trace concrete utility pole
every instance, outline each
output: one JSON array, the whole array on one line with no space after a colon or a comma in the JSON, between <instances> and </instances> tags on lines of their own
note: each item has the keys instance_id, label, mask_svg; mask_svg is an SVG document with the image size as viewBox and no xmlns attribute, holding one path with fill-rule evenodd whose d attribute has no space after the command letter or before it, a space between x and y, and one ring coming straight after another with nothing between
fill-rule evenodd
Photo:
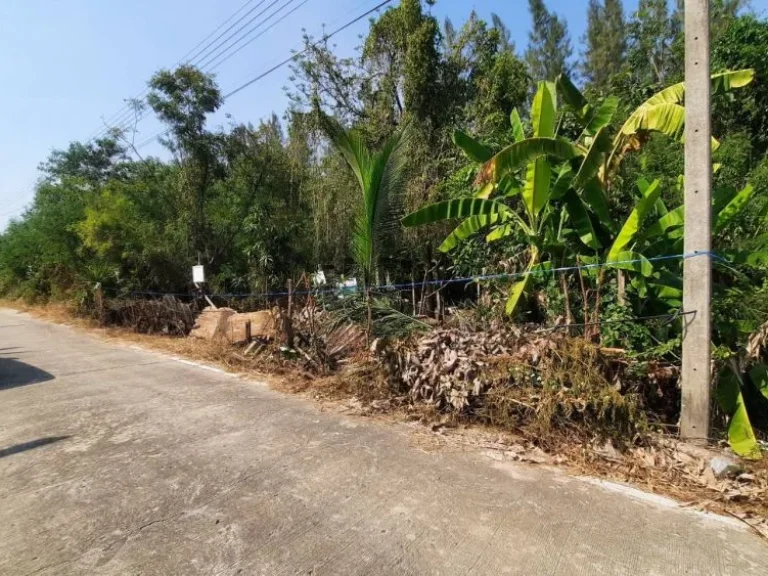
<instances>
[{"instance_id":1,"label":"concrete utility pole","mask_svg":"<svg viewBox=\"0 0 768 576\"><path fill-rule=\"evenodd\" d=\"M684 250L687 255L700 251L707 254L684 259L683 309L691 314L684 316L684 330L682 350L682 384L681 437L688 440L705 441L709 438L711 369L711 260L709 256L711 245L711 158L709 0L685 0L685 106L686 112L685 135L685 235Z\"/></svg>"}]
</instances>

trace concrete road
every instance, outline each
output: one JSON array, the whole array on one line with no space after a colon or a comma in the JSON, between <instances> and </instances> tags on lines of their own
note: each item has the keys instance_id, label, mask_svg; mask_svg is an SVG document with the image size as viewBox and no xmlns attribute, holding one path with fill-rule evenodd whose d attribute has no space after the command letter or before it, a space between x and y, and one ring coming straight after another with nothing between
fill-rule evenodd
<instances>
[{"instance_id":1,"label":"concrete road","mask_svg":"<svg viewBox=\"0 0 768 576\"><path fill-rule=\"evenodd\" d=\"M424 452L411 447L402 429L318 411L312 404L271 391L267 387L148 352L103 343L61 326L50 325L11 311L0 311L0 575L101 574L429 575L572 574L768 574L768 546L736 523L635 498L540 468L495 463L482 455Z\"/></svg>"}]
</instances>

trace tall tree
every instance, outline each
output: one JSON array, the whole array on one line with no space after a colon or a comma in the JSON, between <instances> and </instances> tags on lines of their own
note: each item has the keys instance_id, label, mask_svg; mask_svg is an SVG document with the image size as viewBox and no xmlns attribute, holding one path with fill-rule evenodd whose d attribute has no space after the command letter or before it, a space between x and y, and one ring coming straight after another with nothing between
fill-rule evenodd
<instances>
[{"instance_id":1,"label":"tall tree","mask_svg":"<svg viewBox=\"0 0 768 576\"><path fill-rule=\"evenodd\" d=\"M622 0L606 0L601 4L600 0L589 0L588 13L587 31L583 40L585 47L584 59L581 68L587 83L594 89L603 90L609 86L611 79L620 72L625 63L627 46L625 21Z\"/></svg>"},{"instance_id":2,"label":"tall tree","mask_svg":"<svg viewBox=\"0 0 768 576\"><path fill-rule=\"evenodd\" d=\"M682 72L682 54L679 49L682 29L682 5L679 1L677 9L670 11L668 0L641 0L629 26L629 62L634 74L640 82L658 85L668 83L678 78Z\"/></svg>"},{"instance_id":3,"label":"tall tree","mask_svg":"<svg viewBox=\"0 0 768 576\"><path fill-rule=\"evenodd\" d=\"M528 65L532 77L537 80L547 80L554 81L559 74L564 73L569 74L572 67L570 62L573 51L566 21L548 10L543 0L529 0L529 8L533 22L529 37L529 44L525 54L525 59Z\"/></svg>"},{"instance_id":4,"label":"tall tree","mask_svg":"<svg viewBox=\"0 0 768 576\"><path fill-rule=\"evenodd\" d=\"M205 211L206 198L212 183L217 159L215 149L218 139L205 128L207 115L216 111L224 100L212 76L204 73L192 65L183 65L173 71L162 70L154 75L149 82L150 91L147 97L147 104L168 127L168 135L162 142L174 153L182 170L183 178L182 202L187 206L189 216L188 229L191 248L199 253L205 253L207 257L211 257L207 240L208 228Z\"/></svg>"}]
</instances>

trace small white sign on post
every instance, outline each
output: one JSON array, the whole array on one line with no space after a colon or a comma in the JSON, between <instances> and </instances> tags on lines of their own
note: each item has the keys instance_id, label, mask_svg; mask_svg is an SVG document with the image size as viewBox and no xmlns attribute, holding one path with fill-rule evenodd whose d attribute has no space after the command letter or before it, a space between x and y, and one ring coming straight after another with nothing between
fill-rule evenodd
<instances>
[{"instance_id":1,"label":"small white sign on post","mask_svg":"<svg viewBox=\"0 0 768 576\"><path fill-rule=\"evenodd\" d=\"M201 284L205 282L204 265L196 265L192 267L193 282L196 284Z\"/></svg>"}]
</instances>

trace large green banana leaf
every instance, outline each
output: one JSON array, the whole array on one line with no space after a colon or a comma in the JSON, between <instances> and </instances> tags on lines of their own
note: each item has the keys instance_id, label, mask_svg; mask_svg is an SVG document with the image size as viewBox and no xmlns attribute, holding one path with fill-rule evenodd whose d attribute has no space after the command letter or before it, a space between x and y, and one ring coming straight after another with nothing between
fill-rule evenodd
<instances>
[{"instance_id":1,"label":"large green banana leaf","mask_svg":"<svg viewBox=\"0 0 768 576\"><path fill-rule=\"evenodd\" d=\"M652 264L646 257L639 253L631 251L619 252L615 261L609 260L605 265L610 268L626 270L636 272L641 274L645 277L649 277L654 273L654 268Z\"/></svg>"},{"instance_id":2,"label":"large green banana leaf","mask_svg":"<svg viewBox=\"0 0 768 576\"><path fill-rule=\"evenodd\" d=\"M569 160L577 157L582 154L581 150L569 142L553 138L533 137L509 145L496 154L486 165L493 175L496 181L500 180L503 175L516 171L540 156L549 156L564 160Z\"/></svg>"},{"instance_id":3,"label":"large green banana leaf","mask_svg":"<svg viewBox=\"0 0 768 576\"><path fill-rule=\"evenodd\" d=\"M716 232L720 232L742 211L749 201L753 194L754 190L752 184L747 184L735 197L728 202L722 210L717 214L714 228Z\"/></svg>"},{"instance_id":4,"label":"large green banana leaf","mask_svg":"<svg viewBox=\"0 0 768 576\"><path fill-rule=\"evenodd\" d=\"M589 122L587 126L587 131L591 134L595 134L600 130L610 124L618 108L619 103L619 99L613 96L609 96L596 108L589 113Z\"/></svg>"},{"instance_id":5,"label":"large green banana leaf","mask_svg":"<svg viewBox=\"0 0 768 576\"><path fill-rule=\"evenodd\" d=\"M764 397L768 400L768 365L760 363L754 366L749 373L751 381Z\"/></svg>"},{"instance_id":6,"label":"large green banana leaf","mask_svg":"<svg viewBox=\"0 0 768 576\"><path fill-rule=\"evenodd\" d=\"M465 153L467 157L476 162L481 163L485 163L493 157L492 150L460 130L454 130L452 137L453 142L457 146Z\"/></svg>"},{"instance_id":7,"label":"large green banana leaf","mask_svg":"<svg viewBox=\"0 0 768 576\"><path fill-rule=\"evenodd\" d=\"M522 193L525 206L532 219L535 219L547 203L549 199L551 178L551 168L548 160L544 157L539 157L528 166L525 184Z\"/></svg>"},{"instance_id":8,"label":"large green banana leaf","mask_svg":"<svg viewBox=\"0 0 768 576\"><path fill-rule=\"evenodd\" d=\"M513 133L513 137L515 142L519 142L525 139L525 131L519 114L517 108L514 108L510 115L510 121Z\"/></svg>"},{"instance_id":9,"label":"large green banana leaf","mask_svg":"<svg viewBox=\"0 0 768 576\"><path fill-rule=\"evenodd\" d=\"M589 103L582 93L572 82L568 76L564 74L560 74L556 81L556 86L566 105L569 106L580 120L584 120L589 109Z\"/></svg>"},{"instance_id":10,"label":"large green banana leaf","mask_svg":"<svg viewBox=\"0 0 768 576\"><path fill-rule=\"evenodd\" d=\"M680 206L664 214L658 221L657 221L646 229L642 234L642 238L647 239L655 238L664 235L668 230L684 225L684 206Z\"/></svg>"},{"instance_id":11,"label":"large green banana leaf","mask_svg":"<svg viewBox=\"0 0 768 576\"><path fill-rule=\"evenodd\" d=\"M615 225L613 221L608 203L601 181L596 178L594 178L585 184L581 192L581 196L583 200L592 210L599 219L602 225L610 230L614 230Z\"/></svg>"},{"instance_id":12,"label":"large green banana leaf","mask_svg":"<svg viewBox=\"0 0 768 576\"><path fill-rule=\"evenodd\" d=\"M680 104L684 101L685 89L684 81L664 89L649 98L634 111L627 120L620 131L625 134L633 133L626 127L643 124L642 117L646 115L650 109L663 104ZM749 84L754 79L754 70L750 69L722 72L711 75L711 84L713 94L725 92L735 88L740 88Z\"/></svg>"},{"instance_id":13,"label":"large green banana leaf","mask_svg":"<svg viewBox=\"0 0 768 576\"><path fill-rule=\"evenodd\" d=\"M531 118L534 132L533 137L552 138L555 136L556 110L556 104L554 96L546 82L540 82L537 92L532 103Z\"/></svg>"},{"instance_id":14,"label":"large green banana leaf","mask_svg":"<svg viewBox=\"0 0 768 576\"><path fill-rule=\"evenodd\" d=\"M575 188L581 188L597 174L603 162L605 153L610 149L611 141L609 136L606 130L600 129L594 137L591 145L584 158L574 181Z\"/></svg>"},{"instance_id":15,"label":"large green banana leaf","mask_svg":"<svg viewBox=\"0 0 768 576\"><path fill-rule=\"evenodd\" d=\"M729 415L728 438L729 444L735 453L745 458L760 459L761 451L753 430L741 390L741 376L730 369L723 371L720 377L717 389L718 402L725 413Z\"/></svg>"},{"instance_id":16,"label":"large green banana leaf","mask_svg":"<svg viewBox=\"0 0 768 576\"><path fill-rule=\"evenodd\" d=\"M462 241L470 237L480 230L487 226L497 222L499 218L499 214L494 214L489 216L485 215L472 216L466 219L449 234L441 244L438 249L442 252L447 252L453 249Z\"/></svg>"},{"instance_id":17,"label":"large green banana leaf","mask_svg":"<svg viewBox=\"0 0 768 576\"><path fill-rule=\"evenodd\" d=\"M571 188L565 193L564 197L566 209L571 221L576 229L580 239L586 246L595 250L599 248L600 244L590 216L578 194Z\"/></svg>"},{"instance_id":18,"label":"large green banana leaf","mask_svg":"<svg viewBox=\"0 0 768 576\"><path fill-rule=\"evenodd\" d=\"M505 311L507 315L512 315L516 309L518 304L528 285L533 274L538 271L550 268L552 264L548 262L542 263L538 263L539 256L537 251L534 251L528 264L522 279L514 283L510 289L508 298L505 307Z\"/></svg>"},{"instance_id":19,"label":"large green banana leaf","mask_svg":"<svg viewBox=\"0 0 768 576\"><path fill-rule=\"evenodd\" d=\"M608 254L607 261L613 261L618 260L618 256L634 239L637 234L642 223L650 210L654 205L660 194L660 185L657 179L646 190L645 195L636 205L623 225Z\"/></svg>"}]
</instances>

